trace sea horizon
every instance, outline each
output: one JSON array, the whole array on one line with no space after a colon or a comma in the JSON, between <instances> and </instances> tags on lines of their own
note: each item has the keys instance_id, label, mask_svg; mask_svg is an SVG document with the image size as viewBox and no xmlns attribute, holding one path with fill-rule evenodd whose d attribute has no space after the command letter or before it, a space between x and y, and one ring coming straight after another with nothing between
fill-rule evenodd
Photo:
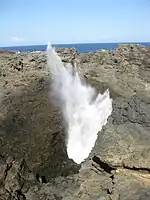
<instances>
[{"instance_id":1,"label":"sea horizon","mask_svg":"<svg viewBox=\"0 0 150 200\"><path fill-rule=\"evenodd\" d=\"M133 41L129 41L123 42L124 41L120 42L80 42L64 43L50 43L53 45L71 45L86 44L136 44L141 43L139 44L144 43L150 43L150 41L139 41L141 42ZM49 44L47 43L40 44L36 44L30 43L32 44L22 44L18 45L20 44L16 45L18 44L14 45L0 45L0 48L7 47L5 48L10 47L26 46L41 46Z\"/></svg>"},{"instance_id":2,"label":"sea horizon","mask_svg":"<svg viewBox=\"0 0 150 200\"><path fill-rule=\"evenodd\" d=\"M101 42L97 43L77 43L59 44L52 44L53 47L66 48L74 48L81 53L93 52L99 50L103 49L108 50L113 50L117 48L119 44L134 44L146 46L150 47L150 42L112 42L108 43L110 42L103 43L105 42ZM41 45L35 44L36 45L32 44L34 45L26 45L4 46L0 46L0 49L3 50L17 51L21 52L25 52L42 51L46 51L47 45L48 44L39 44Z\"/></svg>"}]
</instances>

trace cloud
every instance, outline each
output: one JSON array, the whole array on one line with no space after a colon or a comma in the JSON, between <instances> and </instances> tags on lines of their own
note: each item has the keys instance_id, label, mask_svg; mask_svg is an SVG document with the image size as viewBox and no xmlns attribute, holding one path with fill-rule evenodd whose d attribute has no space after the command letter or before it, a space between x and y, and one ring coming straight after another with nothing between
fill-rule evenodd
<instances>
[{"instance_id":1,"label":"cloud","mask_svg":"<svg viewBox=\"0 0 150 200\"><path fill-rule=\"evenodd\" d=\"M26 42L26 39L21 37L15 36L14 36L10 38L11 42L16 43L22 43Z\"/></svg>"}]
</instances>

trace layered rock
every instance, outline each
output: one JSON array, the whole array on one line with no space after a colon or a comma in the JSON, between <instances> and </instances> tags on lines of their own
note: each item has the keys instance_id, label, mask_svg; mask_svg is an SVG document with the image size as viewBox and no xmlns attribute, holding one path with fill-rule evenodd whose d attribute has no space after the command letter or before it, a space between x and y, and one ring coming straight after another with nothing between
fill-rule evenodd
<instances>
[{"instance_id":1,"label":"layered rock","mask_svg":"<svg viewBox=\"0 0 150 200\"><path fill-rule=\"evenodd\" d=\"M150 113L150 100L142 98L135 96L125 99L120 98L115 100L113 106L114 109L108 123L99 134L98 138L89 158L81 167L80 174L82 182L80 189L81 190L77 197L80 199L100 199L98 198L117 200L115 199L128 200L135 200L144 199L148 200L150 197L150 129L150 125L149 121ZM90 193L86 193L86 191L90 191L92 187L92 191Z\"/></svg>"}]
</instances>

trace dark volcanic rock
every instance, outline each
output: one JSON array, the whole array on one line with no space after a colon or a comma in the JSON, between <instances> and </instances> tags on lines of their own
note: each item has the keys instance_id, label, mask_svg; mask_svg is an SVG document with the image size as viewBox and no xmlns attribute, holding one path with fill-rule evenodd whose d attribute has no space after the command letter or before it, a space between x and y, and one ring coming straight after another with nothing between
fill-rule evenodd
<instances>
[{"instance_id":1,"label":"dark volcanic rock","mask_svg":"<svg viewBox=\"0 0 150 200\"><path fill-rule=\"evenodd\" d=\"M80 55L75 49L56 49L65 63L75 60L80 74L84 76L86 82L91 84L99 91L104 92L108 87L113 101L113 111L107 124L99 134L95 145L88 159L82 163L81 168L67 157L65 143L66 135L63 120L58 106L53 101L53 95L50 90L49 85L49 73L45 70L46 60L45 53L40 53L7 55L0 55L0 152L0 199L40 199L87 200L150 200L150 74L149 65L150 49L142 46L134 45L120 45L116 51L99 51ZM5 162L4 158L9 156L15 156L16 160L10 159ZM26 161L30 169L27 168Z\"/></svg>"},{"instance_id":2,"label":"dark volcanic rock","mask_svg":"<svg viewBox=\"0 0 150 200\"><path fill-rule=\"evenodd\" d=\"M66 134L64 130L64 126L60 110L55 106L51 95L50 97L49 77L48 73L44 69L45 60L43 58L43 69L36 68L32 64L30 68L26 65L27 59L30 60L32 55L25 55L24 60L22 54L18 55L18 60L21 60L24 65L21 71L11 67L10 63L18 63L16 55L10 59L5 58L6 66L4 63L4 57L2 57L1 64L1 72L7 76L0 76L1 83L0 92L2 95L0 107L0 153L4 156L14 156L16 159L25 158L28 162L30 169L41 176L45 176L47 180L50 178L58 176L65 176L76 173L78 172L79 166L72 161L68 159L66 151ZM33 54L33 59L37 57ZM41 62L41 59L37 59Z\"/></svg>"},{"instance_id":3,"label":"dark volcanic rock","mask_svg":"<svg viewBox=\"0 0 150 200\"><path fill-rule=\"evenodd\" d=\"M29 200L33 199L34 200L39 199L44 200L48 199L53 200L61 199L56 192L57 190L49 186L49 187L46 186L39 182L38 181L28 168L27 164L26 163L23 159L18 162L14 161L12 158L8 158L3 164L0 164L0 171L3 176L4 177L0 177L0 199L3 200L13 199L18 200Z\"/></svg>"},{"instance_id":4,"label":"dark volcanic rock","mask_svg":"<svg viewBox=\"0 0 150 200\"><path fill-rule=\"evenodd\" d=\"M28 163L30 167L34 172L47 177L47 179L50 177L54 177L58 175L66 176L70 173L74 173L78 171L78 167L71 161L67 158L65 141L66 139L63 126L61 117L58 111L48 99L49 99L46 92L46 89L43 89L43 84L39 84L39 86L34 87L30 86L30 90L25 89L25 91L18 94L14 94L13 96L7 96L2 104L5 109L1 112L2 118L0 132L1 130L0 139L1 141L0 152L2 152L3 156L15 156L16 159L23 157L28 160Z\"/></svg>"},{"instance_id":5,"label":"dark volcanic rock","mask_svg":"<svg viewBox=\"0 0 150 200\"><path fill-rule=\"evenodd\" d=\"M48 183L42 183L42 177L38 177L30 171L24 159L20 159L19 161L14 160L11 156L6 161L4 158L0 160L0 199L3 200L15 199L16 200L35 200L39 199L44 200L50 199L51 200L56 200L61 199L67 197L72 197L72 196L77 190L79 186L79 182L76 175L72 176L69 176L65 178L63 177L59 177L52 181Z\"/></svg>"}]
</instances>

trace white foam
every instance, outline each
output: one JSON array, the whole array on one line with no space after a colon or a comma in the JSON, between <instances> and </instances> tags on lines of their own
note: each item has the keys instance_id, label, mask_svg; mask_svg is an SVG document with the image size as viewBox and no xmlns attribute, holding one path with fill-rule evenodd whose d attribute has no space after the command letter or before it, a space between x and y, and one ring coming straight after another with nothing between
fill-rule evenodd
<instances>
[{"instance_id":1,"label":"white foam","mask_svg":"<svg viewBox=\"0 0 150 200\"><path fill-rule=\"evenodd\" d=\"M49 43L47 50L48 58L48 68L50 69L52 76L52 87L53 91L57 94L57 98L59 98L65 121L66 119L68 133L67 138L67 149L68 157L74 161L79 164L86 159L94 146L96 140L98 135L98 133L107 122L107 117L111 114L112 110L112 100L109 96L109 90L106 90L104 94L98 94L96 97L95 89L82 83L78 73L76 69L71 66L71 71L70 68L65 68L60 58Z\"/></svg>"}]
</instances>

